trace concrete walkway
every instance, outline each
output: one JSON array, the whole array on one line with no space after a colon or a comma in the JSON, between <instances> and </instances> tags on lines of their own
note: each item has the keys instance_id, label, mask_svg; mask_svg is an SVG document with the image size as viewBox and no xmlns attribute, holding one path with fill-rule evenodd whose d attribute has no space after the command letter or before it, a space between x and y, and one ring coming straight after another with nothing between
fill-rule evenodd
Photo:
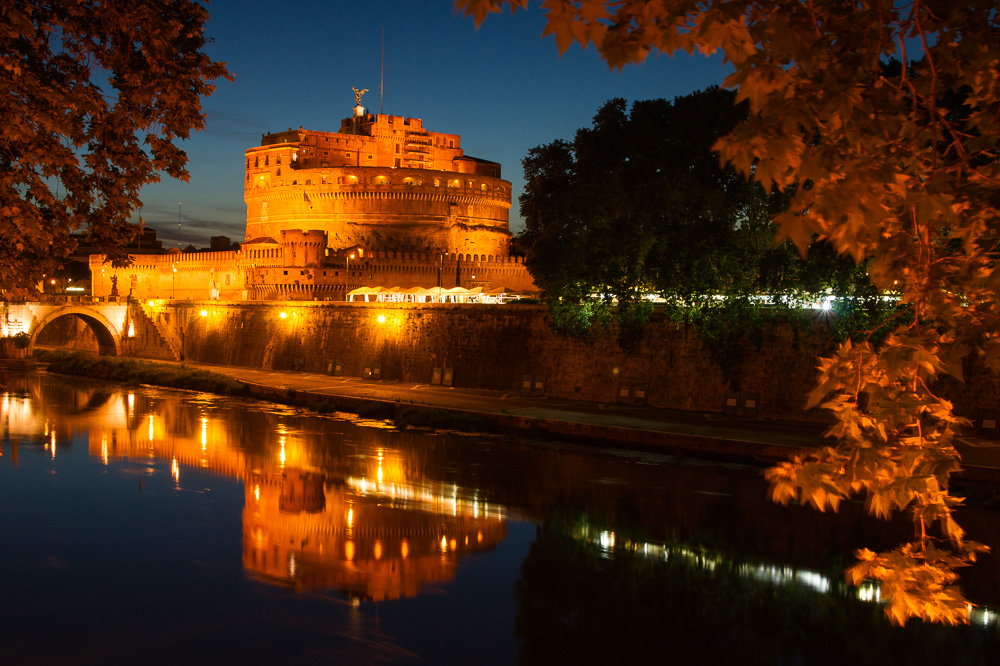
<instances>
[{"instance_id":1,"label":"concrete walkway","mask_svg":"<svg viewBox=\"0 0 1000 666\"><path fill-rule=\"evenodd\" d=\"M628 448L770 463L826 445L821 424L636 406L593 403L537 396L526 396L482 390L366 380L309 373L279 372L240 367L185 363L189 366L227 375L248 384L256 397L301 402L325 401L346 410L376 403L388 404L398 411L413 407L486 417L502 430L523 432L526 436L539 436ZM1000 441L960 438L958 446L963 462L963 476L970 479L1000 482Z\"/></svg>"}]
</instances>

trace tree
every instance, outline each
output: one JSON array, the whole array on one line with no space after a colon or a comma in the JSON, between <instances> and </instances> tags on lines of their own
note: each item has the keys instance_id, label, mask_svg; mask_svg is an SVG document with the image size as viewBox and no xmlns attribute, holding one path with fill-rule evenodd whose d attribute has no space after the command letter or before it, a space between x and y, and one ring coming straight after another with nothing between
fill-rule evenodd
<instances>
[{"instance_id":1,"label":"tree","mask_svg":"<svg viewBox=\"0 0 1000 666\"><path fill-rule=\"evenodd\" d=\"M838 420L828 433L836 442L816 455L781 465L770 472L774 500L807 502L822 510L863 491L871 511L880 516L907 509L915 522L916 540L884 555L863 552L851 576L879 578L892 599L885 610L896 623L914 616L945 622L968 621L967 604L954 584L956 567L973 560L983 547L967 540L952 513L961 500L949 493L949 480L961 463L953 441L965 422L933 388L941 374L962 378L962 360L972 353L993 370L1000 368L1000 278L995 255L1000 233L1000 167L996 160L1000 126L1000 34L995 1L919 0L899 4L890 0L772 0L550 0L544 4L548 25L561 51L573 43L594 46L612 67L640 62L652 51L722 52L735 71L724 80L751 107L747 119L716 144L722 158L769 189L797 185L787 210L775 218L782 234L804 250L816 234L840 253L871 262L869 272L876 287L896 290L906 311L879 350L869 341L843 344L833 357L821 360L819 385L808 402L830 409ZM528 6L527 0L461 0L456 4L481 22L489 12ZM885 66L895 57L901 63L895 76Z\"/></svg>"},{"instance_id":2,"label":"tree","mask_svg":"<svg viewBox=\"0 0 1000 666\"><path fill-rule=\"evenodd\" d=\"M203 52L206 9L195 0L32 0L2 4L0 13L0 157L0 290L9 295L32 293L42 276L60 267L76 245L72 233L84 231L116 267L128 264L127 248L140 229L128 220L139 205L140 187L159 180L161 172L186 181L186 154L174 142L205 126L200 99L215 90L211 82L221 77L232 80L223 63L214 62Z\"/></svg>"},{"instance_id":3,"label":"tree","mask_svg":"<svg viewBox=\"0 0 1000 666\"><path fill-rule=\"evenodd\" d=\"M774 244L777 229L771 219L788 204L785 192L767 193L762 186L721 163L712 146L747 116L747 103L736 105L734 92L714 87L669 101L661 99L635 102L629 110L622 99L611 100L598 110L590 127L579 129L572 142L559 140L532 149L523 161L526 185L519 202L526 225L517 242L526 252L526 263L550 307L556 328L576 334L593 320L617 322L623 345L636 341L649 312L648 294L664 297L674 319L698 323L697 331L731 384L738 383L739 357L750 340L760 341L765 312L783 311L759 299L763 293L777 298L777 307L807 299L834 286L849 301L861 288L873 291L865 273L858 271L855 263L824 248L807 261L800 259L790 242Z\"/></svg>"}]
</instances>

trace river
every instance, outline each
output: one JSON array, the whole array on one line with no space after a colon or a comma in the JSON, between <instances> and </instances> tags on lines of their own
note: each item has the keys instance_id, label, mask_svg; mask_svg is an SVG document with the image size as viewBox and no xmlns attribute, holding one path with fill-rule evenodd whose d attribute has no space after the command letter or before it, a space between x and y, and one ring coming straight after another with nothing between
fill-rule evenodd
<instances>
[{"instance_id":1,"label":"river","mask_svg":"<svg viewBox=\"0 0 1000 666\"><path fill-rule=\"evenodd\" d=\"M33 373L11 377L0 403L3 433L0 475L0 643L4 664L297 664L302 663L579 664L653 660L664 664L993 663L1000 650L1000 579L993 554L963 573L963 589L977 604L970 626L891 625L884 619L876 587L849 588L841 575L856 548L888 549L911 535L908 523L874 521L854 502L832 515L770 503L760 468L655 454L408 429L344 415L322 416L274 404L146 387L134 389ZM962 518L971 538L1000 547L1000 520L986 489Z\"/></svg>"}]
</instances>

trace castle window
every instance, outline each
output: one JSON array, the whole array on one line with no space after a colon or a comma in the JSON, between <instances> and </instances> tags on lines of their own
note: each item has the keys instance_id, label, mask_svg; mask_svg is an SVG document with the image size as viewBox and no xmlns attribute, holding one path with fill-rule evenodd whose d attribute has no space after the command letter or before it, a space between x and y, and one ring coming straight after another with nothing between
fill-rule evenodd
<instances>
[{"instance_id":1,"label":"castle window","mask_svg":"<svg viewBox=\"0 0 1000 666\"><path fill-rule=\"evenodd\" d=\"M254 162L254 166L257 167L259 166L259 156L255 156Z\"/></svg>"},{"instance_id":2,"label":"castle window","mask_svg":"<svg viewBox=\"0 0 1000 666\"><path fill-rule=\"evenodd\" d=\"M343 184L344 182L344 178L342 177L338 177L337 180L337 184Z\"/></svg>"},{"instance_id":3,"label":"castle window","mask_svg":"<svg viewBox=\"0 0 1000 666\"><path fill-rule=\"evenodd\" d=\"M395 144L395 153L399 154L400 152L400 144L396 143L398 144Z\"/></svg>"},{"instance_id":4,"label":"castle window","mask_svg":"<svg viewBox=\"0 0 1000 666\"><path fill-rule=\"evenodd\" d=\"M269 156L265 156L265 166L268 166L269 164Z\"/></svg>"},{"instance_id":5,"label":"castle window","mask_svg":"<svg viewBox=\"0 0 1000 666\"><path fill-rule=\"evenodd\" d=\"M395 158L394 162L394 166L395 168L399 168L400 166L400 158Z\"/></svg>"},{"instance_id":6,"label":"castle window","mask_svg":"<svg viewBox=\"0 0 1000 666\"><path fill-rule=\"evenodd\" d=\"M447 186L452 188L456 188L461 186L461 181L457 179L451 179L453 180L449 180Z\"/></svg>"},{"instance_id":7,"label":"castle window","mask_svg":"<svg viewBox=\"0 0 1000 666\"><path fill-rule=\"evenodd\" d=\"M278 155L276 157L276 164L280 165L281 163L281 157L282 156Z\"/></svg>"},{"instance_id":8,"label":"castle window","mask_svg":"<svg viewBox=\"0 0 1000 666\"><path fill-rule=\"evenodd\" d=\"M311 185L311 179L307 179L305 183L307 185Z\"/></svg>"},{"instance_id":9,"label":"castle window","mask_svg":"<svg viewBox=\"0 0 1000 666\"><path fill-rule=\"evenodd\" d=\"M373 159L373 156L372 155L368 155L368 159L369 161Z\"/></svg>"},{"instance_id":10,"label":"castle window","mask_svg":"<svg viewBox=\"0 0 1000 666\"><path fill-rule=\"evenodd\" d=\"M281 175L281 171L280 167L277 171L277 175L279 176Z\"/></svg>"},{"instance_id":11,"label":"castle window","mask_svg":"<svg viewBox=\"0 0 1000 666\"><path fill-rule=\"evenodd\" d=\"M322 153L323 156L328 156L329 152L329 151L324 150Z\"/></svg>"},{"instance_id":12,"label":"castle window","mask_svg":"<svg viewBox=\"0 0 1000 666\"><path fill-rule=\"evenodd\" d=\"M440 185L440 181L438 178L434 178L433 181L433 183L435 187L439 187Z\"/></svg>"},{"instance_id":13,"label":"castle window","mask_svg":"<svg viewBox=\"0 0 1000 666\"><path fill-rule=\"evenodd\" d=\"M351 153L350 152L346 152L345 155L345 157L349 158L351 155Z\"/></svg>"},{"instance_id":14,"label":"castle window","mask_svg":"<svg viewBox=\"0 0 1000 666\"><path fill-rule=\"evenodd\" d=\"M248 157L246 167L249 168L250 166L250 161Z\"/></svg>"},{"instance_id":15,"label":"castle window","mask_svg":"<svg viewBox=\"0 0 1000 666\"><path fill-rule=\"evenodd\" d=\"M454 148L454 144L453 140L449 140L449 148Z\"/></svg>"},{"instance_id":16,"label":"castle window","mask_svg":"<svg viewBox=\"0 0 1000 666\"><path fill-rule=\"evenodd\" d=\"M286 269L284 272L283 270L283 275L288 275L288 271Z\"/></svg>"},{"instance_id":17,"label":"castle window","mask_svg":"<svg viewBox=\"0 0 1000 666\"><path fill-rule=\"evenodd\" d=\"M292 185L297 185L297 180L293 180L292 183Z\"/></svg>"}]
</instances>

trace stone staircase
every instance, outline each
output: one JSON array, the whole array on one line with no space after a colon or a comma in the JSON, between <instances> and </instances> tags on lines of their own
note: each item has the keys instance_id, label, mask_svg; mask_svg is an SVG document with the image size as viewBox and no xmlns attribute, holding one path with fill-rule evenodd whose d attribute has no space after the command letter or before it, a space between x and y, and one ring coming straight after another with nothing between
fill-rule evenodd
<instances>
[{"instance_id":1,"label":"stone staircase","mask_svg":"<svg viewBox=\"0 0 1000 666\"><path fill-rule=\"evenodd\" d=\"M143 301L137 301L138 309L132 309L137 319L141 317L149 323L156 332L163 344L169 349L171 354L175 360L182 360L182 355L183 345L173 328L166 320L162 313L156 311Z\"/></svg>"}]
</instances>

